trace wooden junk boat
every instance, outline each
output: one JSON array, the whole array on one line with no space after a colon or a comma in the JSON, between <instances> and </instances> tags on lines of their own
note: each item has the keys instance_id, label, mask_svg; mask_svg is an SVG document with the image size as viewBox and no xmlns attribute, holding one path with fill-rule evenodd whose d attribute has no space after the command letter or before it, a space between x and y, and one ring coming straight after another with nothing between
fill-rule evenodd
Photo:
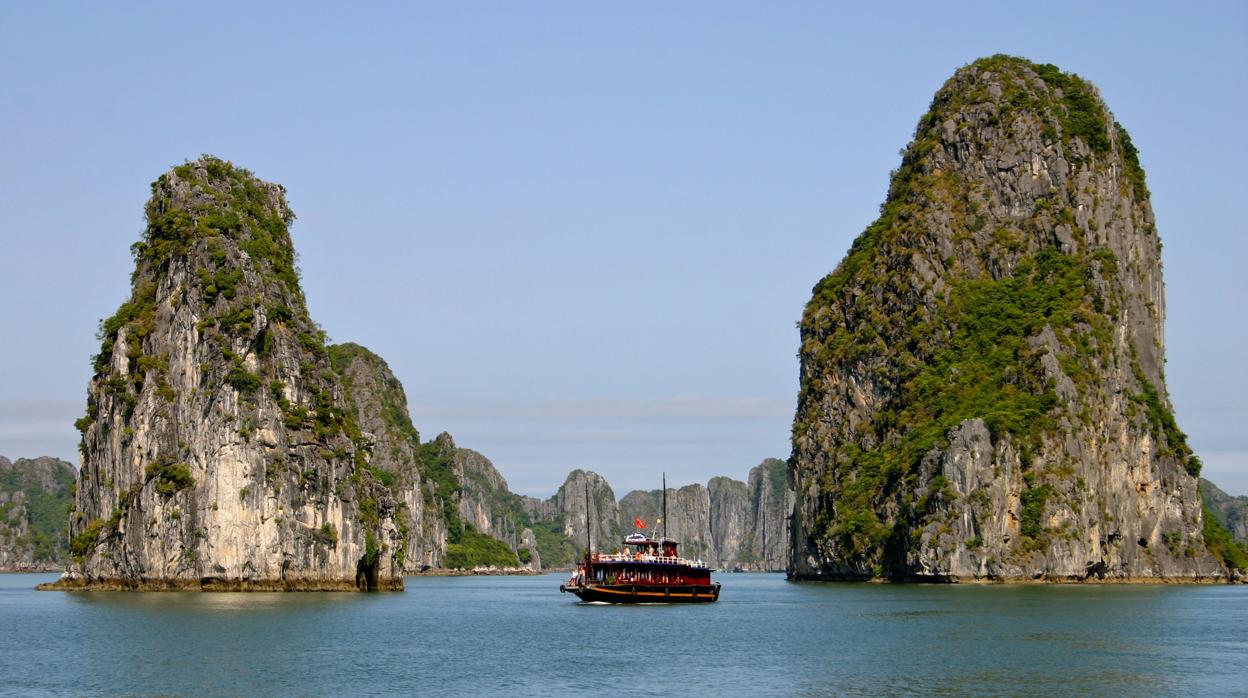
<instances>
[{"instance_id":1,"label":"wooden junk boat","mask_svg":"<svg viewBox=\"0 0 1248 698\"><path fill-rule=\"evenodd\" d=\"M594 553L587 537L587 553L569 580L560 586L560 591L574 594L586 602L629 603L694 603L713 602L718 599L721 585L710 580L711 568L702 561L682 558L676 553L679 543L666 537L652 538L636 531L623 539L624 553ZM666 529L666 490L664 477L664 492L663 521ZM589 515L587 506L587 532Z\"/></svg>"}]
</instances>

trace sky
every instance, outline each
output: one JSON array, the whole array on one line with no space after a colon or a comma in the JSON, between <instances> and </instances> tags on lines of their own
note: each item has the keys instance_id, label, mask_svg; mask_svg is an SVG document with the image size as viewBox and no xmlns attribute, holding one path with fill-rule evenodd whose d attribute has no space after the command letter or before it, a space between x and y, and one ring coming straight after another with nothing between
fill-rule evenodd
<instances>
[{"instance_id":1,"label":"sky","mask_svg":"<svg viewBox=\"0 0 1248 698\"><path fill-rule=\"evenodd\" d=\"M798 384L798 318L814 284L834 267L878 211L890 174L936 89L958 68L984 55L1007 53L1055 64L1093 81L1140 151L1165 249L1167 382L1178 419L1213 481L1234 494L1248 494L1248 313L1248 198L1241 167L1248 158L1248 4L1244 3L811 3L402 3L347 7L348 3L22 3L0 0L0 329L0 453L11 458L49 454L77 462L75 419L83 413L96 325L129 295L130 244L140 237L150 182L170 167L206 152L223 157L285 187L298 218L292 230L310 311L334 341L362 343L384 357L406 388L414 421L425 439L444 431L493 460L515 492L549 497L574 467L601 472L617 492L657 488L661 472L676 486L725 474L740 479L765 457L785 458Z\"/></svg>"}]
</instances>

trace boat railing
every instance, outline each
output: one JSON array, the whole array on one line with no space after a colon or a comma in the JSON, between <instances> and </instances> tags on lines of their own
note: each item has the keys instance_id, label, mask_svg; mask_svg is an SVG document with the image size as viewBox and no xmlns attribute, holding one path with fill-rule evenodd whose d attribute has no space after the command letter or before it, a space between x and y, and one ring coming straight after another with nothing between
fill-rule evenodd
<instances>
[{"instance_id":1,"label":"boat railing","mask_svg":"<svg viewBox=\"0 0 1248 698\"><path fill-rule=\"evenodd\" d=\"M693 560L680 557L663 556L659 555L618 553L595 553L592 560L597 563L609 563L632 562L655 563L678 565L684 565L695 568L709 568L703 560Z\"/></svg>"}]
</instances>

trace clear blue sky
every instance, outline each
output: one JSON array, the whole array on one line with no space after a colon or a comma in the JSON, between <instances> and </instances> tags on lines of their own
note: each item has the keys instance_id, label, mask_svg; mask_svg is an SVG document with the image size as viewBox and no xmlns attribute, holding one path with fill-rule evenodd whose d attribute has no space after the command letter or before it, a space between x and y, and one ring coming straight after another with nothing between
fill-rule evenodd
<instances>
[{"instance_id":1,"label":"clear blue sky","mask_svg":"<svg viewBox=\"0 0 1248 698\"><path fill-rule=\"evenodd\" d=\"M962 64L1000 51L1056 64L1094 81L1140 150L1166 250L1168 382L1180 419L1216 483L1248 494L1247 212L1248 3L947 3L844 8L838 3L401 3L349 10L344 4L19 3L0 0L0 218L5 260L0 282L0 455L77 457L72 419L82 414L96 322L124 300L149 183L169 167L203 153L217 154L285 186L299 218L293 229L311 312L335 340L365 344L385 357L407 388L417 426L427 438L444 429L492 459L517 491L548 496L574 466L603 472L618 492L656 486L660 469L676 484L745 473L765 456L785 457L797 385L797 319L815 281L832 269L877 211L891 170L935 90Z\"/></svg>"}]
</instances>

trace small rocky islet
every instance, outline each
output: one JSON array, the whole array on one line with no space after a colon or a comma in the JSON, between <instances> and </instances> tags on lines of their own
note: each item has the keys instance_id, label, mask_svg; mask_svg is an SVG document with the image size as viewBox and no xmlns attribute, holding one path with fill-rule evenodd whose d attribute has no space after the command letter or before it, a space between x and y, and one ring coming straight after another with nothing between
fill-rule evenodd
<instances>
[{"instance_id":1,"label":"small rocky islet","mask_svg":"<svg viewBox=\"0 0 1248 698\"><path fill-rule=\"evenodd\" d=\"M1051 66L996 55L960 69L937 94L895 173L879 219L860 236L838 268L817 284L801 320L800 388L790 461L764 460L743 482L722 478L669 491L667 530L690 553L720 568L779 569L799 579L1123 581L1214 581L1236 578L1245 553L1226 530L1229 514L1214 515L1202 505L1198 461L1175 422L1165 388L1160 243L1136 151L1091 84ZM81 463L69 508L65 575L48 588L308 590L401 589L403 575L452 568L546 570L574 564L588 536L606 548L636 519L656 520L662 492L632 492L618 500L601 475L577 469L549 500L516 495L486 456L457 446L447 433L424 443L411 421L403 388L382 358L356 343L330 345L308 314L294 261L285 191L222 159L207 156L172 169L153 183L144 236L135 246L131 296L102 326L81 434Z\"/></svg>"}]
</instances>

